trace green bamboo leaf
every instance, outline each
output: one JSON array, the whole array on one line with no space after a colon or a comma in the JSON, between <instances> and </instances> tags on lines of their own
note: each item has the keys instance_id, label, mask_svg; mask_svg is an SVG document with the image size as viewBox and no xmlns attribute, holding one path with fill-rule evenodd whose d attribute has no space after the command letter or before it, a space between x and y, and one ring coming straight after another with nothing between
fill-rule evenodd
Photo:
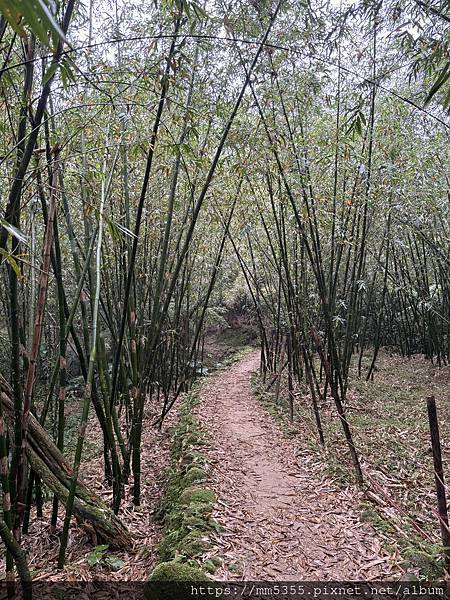
<instances>
[{"instance_id":1,"label":"green bamboo leaf","mask_svg":"<svg viewBox=\"0 0 450 600\"><path fill-rule=\"evenodd\" d=\"M17 262L12 255L2 248L0 248L0 256L1 256L7 261L14 271L16 273L17 277L21 277L22 275L20 268Z\"/></svg>"},{"instance_id":2,"label":"green bamboo leaf","mask_svg":"<svg viewBox=\"0 0 450 600\"><path fill-rule=\"evenodd\" d=\"M66 59L61 62L60 67L60 72L64 90L65 89L67 89L70 82L74 82L76 79L74 74L70 66L69 62Z\"/></svg>"},{"instance_id":3,"label":"green bamboo leaf","mask_svg":"<svg viewBox=\"0 0 450 600\"><path fill-rule=\"evenodd\" d=\"M25 31L21 25L21 20L22 16L17 9L17 5L13 2L9 0L0 0L0 11L4 16L14 30L20 35L25 35Z\"/></svg>"},{"instance_id":4,"label":"green bamboo leaf","mask_svg":"<svg viewBox=\"0 0 450 600\"><path fill-rule=\"evenodd\" d=\"M203 20L208 18L208 15L206 11L197 3L196 2L192 2L192 7L196 15L199 20Z\"/></svg>"},{"instance_id":5,"label":"green bamboo leaf","mask_svg":"<svg viewBox=\"0 0 450 600\"><path fill-rule=\"evenodd\" d=\"M44 74L42 81L42 85L45 85L52 77L55 73L58 68L58 63L52 63L48 68Z\"/></svg>"},{"instance_id":6,"label":"green bamboo leaf","mask_svg":"<svg viewBox=\"0 0 450 600\"><path fill-rule=\"evenodd\" d=\"M7 230L9 234L16 238L19 242L26 244L27 244L27 238L24 233L14 226L7 222L4 218L0 217L0 224Z\"/></svg>"},{"instance_id":7,"label":"green bamboo leaf","mask_svg":"<svg viewBox=\"0 0 450 600\"><path fill-rule=\"evenodd\" d=\"M431 100L434 96L448 80L450 76L450 62L447 62L439 74L428 94L425 100L424 104L427 105ZM447 96L448 99L448 93Z\"/></svg>"},{"instance_id":8,"label":"green bamboo leaf","mask_svg":"<svg viewBox=\"0 0 450 600\"><path fill-rule=\"evenodd\" d=\"M443 102L443 105L445 109L449 108L450 106L450 85L449 88L445 98Z\"/></svg>"},{"instance_id":9,"label":"green bamboo leaf","mask_svg":"<svg viewBox=\"0 0 450 600\"><path fill-rule=\"evenodd\" d=\"M31 31L35 34L38 39L44 43L47 43L48 39L48 35L46 30L45 25L41 18L39 10L35 10L31 4L23 0L19 0L18 7L23 16L23 19L29 27Z\"/></svg>"},{"instance_id":10,"label":"green bamboo leaf","mask_svg":"<svg viewBox=\"0 0 450 600\"><path fill-rule=\"evenodd\" d=\"M50 9L51 3L47 0L35 0L38 5L39 5L42 16L43 15L46 17L47 23L50 27L51 32L63 41L67 43L67 40L64 33L60 27L58 23ZM33 1L31 0L32 5Z\"/></svg>"},{"instance_id":11,"label":"green bamboo leaf","mask_svg":"<svg viewBox=\"0 0 450 600\"><path fill-rule=\"evenodd\" d=\"M26 36L25 24L31 31L44 45L51 46L50 42L49 31L54 37L54 41L60 39L67 42L66 38L55 17L51 9L51 4L49 0L0 0L0 11L4 16L14 30L21 36Z\"/></svg>"}]
</instances>

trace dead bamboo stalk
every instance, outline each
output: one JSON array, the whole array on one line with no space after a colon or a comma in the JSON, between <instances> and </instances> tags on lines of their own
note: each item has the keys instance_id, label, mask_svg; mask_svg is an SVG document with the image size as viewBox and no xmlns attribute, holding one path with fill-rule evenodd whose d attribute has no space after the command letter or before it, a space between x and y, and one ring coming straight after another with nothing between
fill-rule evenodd
<instances>
[{"instance_id":1,"label":"dead bamboo stalk","mask_svg":"<svg viewBox=\"0 0 450 600\"><path fill-rule=\"evenodd\" d=\"M430 429L431 442L431 446L433 457L435 482L438 510L439 521L441 532L442 541L444 548L445 563L447 571L450 571L450 534L446 495L439 430L435 397L431 396L426 399L427 403L428 416Z\"/></svg>"},{"instance_id":2,"label":"dead bamboo stalk","mask_svg":"<svg viewBox=\"0 0 450 600\"><path fill-rule=\"evenodd\" d=\"M25 508L26 480L24 467L27 444L28 427L36 370L36 364L40 349L48 288L50 264L54 227L53 227L56 210L58 175L58 150L55 148L48 216L44 240L38 287L38 296L35 315L33 336L25 384L22 420L22 434L21 455L18 467L16 485L18 500L18 524L17 536L22 521Z\"/></svg>"},{"instance_id":3,"label":"dead bamboo stalk","mask_svg":"<svg viewBox=\"0 0 450 600\"><path fill-rule=\"evenodd\" d=\"M345 409L343 403L343 399L339 397L337 382L333 378L333 372L329 361L323 348L321 339L315 329L311 328L311 334L321 361L330 384L333 399L339 416L355 470L356 479L359 486L363 486L363 476L358 454L354 445L353 438L347 418Z\"/></svg>"},{"instance_id":4,"label":"dead bamboo stalk","mask_svg":"<svg viewBox=\"0 0 450 600\"><path fill-rule=\"evenodd\" d=\"M276 381L280 378L279 377L284 370L288 364L287 360L282 367L280 372L280 369L271 380L269 384L266 386L265 391L266 392L268 392Z\"/></svg>"},{"instance_id":5,"label":"dead bamboo stalk","mask_svg":"<svg viewBox=\"0 0 450 600\"><path fill-rule=\"evenodd\" d=\"M32 414L29 414L29 427L28 442L26 450L26 458L33 470L58 498L65 505L68 499L70 483L73 476L73 471L65 458L49 435ZM94 530L100 539L112 547L128 549L131 545L131 538L127 529L103 501L85 485L81 479L77 479L73 512L78 521L90 531ZM14 414L13 393L11 387L0 373L0 397L3 414L7 425L12 429L14 422Z\"/></svg>"}]
</instances>

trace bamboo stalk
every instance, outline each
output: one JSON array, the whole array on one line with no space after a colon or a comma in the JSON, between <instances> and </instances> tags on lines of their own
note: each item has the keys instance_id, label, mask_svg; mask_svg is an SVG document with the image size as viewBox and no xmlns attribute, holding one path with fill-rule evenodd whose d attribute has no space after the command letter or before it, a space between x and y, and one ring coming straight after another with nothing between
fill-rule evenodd
<instances>
[{"instance_id":1,"label":"bamboo stalk","mask_svg":"<svg viewBox=\"0 0 450 600\"><path fill-rule=\"evenodd\" d=\"M101 202L99 212L99 219L96 258L96 275L95 294L93 302L93 318L88 373L85 388L84 398L81 418L79 432L75 454L72 475L70 483L69 493L66 504L66 510L58 560L58 569L64 568L66 547L67 547L69 529L75 497L78 476L83 448L92 394L92 388L97 347L98 324L101 282L101 266L102 246L104 223L104 211L107 189L107 185L105 180L106 164L104 164L104 170L102 182L101 197Z\"/></svg>"},{"instance_id":2,"label":"bamboo stalk","mask_svg":"<svg viewBox=\"0 0 450 600\"><path fill-rule=\"evenodd\" d=\"M447 505L445 483L442 460L442 456L438 421L435 397L431 396L426 399L427 406L433 457L435 483L438 509L439 522L444 550L445 563L447 571L450 572L450 532Z\"/></svg>"},{"instance_id":3,"label":"bamboo stalk","mask_svg":"<svg viewBox=\"0 0 450 600\"><path fill-rule=\"evenodd\" d=\"M42 333L46 302L50 267L50 254L53 241L54 221L56 211L57 195L59 150L55 147L54 152L53 174L47 223L42 254L42 262L38 285L38 295L34 328L31 350L29 354L29 361L24 390L24 399L23 403L21 455L17 470L17 481L16 486L18 497L18 513L19 519L18 526L19 528L23 519L25 507L26 481L26 473L24 468L26 448L27 448L28 425L36 372L36 363L41 343Z\"/></svg>"}]
</instances>

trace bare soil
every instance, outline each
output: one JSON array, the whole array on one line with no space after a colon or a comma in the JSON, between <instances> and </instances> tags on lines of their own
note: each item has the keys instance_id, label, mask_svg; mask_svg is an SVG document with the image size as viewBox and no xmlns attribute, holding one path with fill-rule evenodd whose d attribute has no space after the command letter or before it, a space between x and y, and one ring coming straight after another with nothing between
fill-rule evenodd
<instances>
[{"instance_id":1,"label":"bare soil","mask_svg":"<svg viewBox=\"0 0 450 600\"><path fill-rule=\"evenodd\" d=\"M279 426L251 393L250 378L259 366L259 353L253 352L225 371L214 375L204 386L201 393L202 401L195 411L209 433L209 445L205 451L214 467L212 484L220 498L214 515L225 531L215 537L215 545L205 558L215 555L222 557L224 566L216 573L218 579L276 580L340 580L351 579L378 580L393 577L393 565L373 530L366 524L359 521L355 508L360 499L354 495L354 488L339 489L323 475L317 465L301 452L301 441L288 440Z\"/></svg>"}]
</instances>

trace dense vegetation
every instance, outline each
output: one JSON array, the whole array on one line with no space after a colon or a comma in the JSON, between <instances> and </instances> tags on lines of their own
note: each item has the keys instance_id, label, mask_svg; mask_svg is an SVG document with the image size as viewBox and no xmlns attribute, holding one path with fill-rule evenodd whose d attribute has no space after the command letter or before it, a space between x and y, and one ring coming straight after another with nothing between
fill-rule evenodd
<instances>
[{"instance_id":1,"label":"dense vegetation","mask_svg":"<svg viewBox=\"0 0 450 600\"><path fill-rule=\"evenodd\" d=\"M1 103L0 127L1 225L1 411L0 448L3 507L0 533L7 546L7 573L12 574L14 557L22 579L29 577L20 539L35 506L39 514L46 488L53 492L52 526L56 528L58 513L66 514L57 563L63 568L72 514L89 521L107 543L121 547L129 541L125 525L117 517L127 482L132 483L134 504L140 503L142 426L147 405L158 406L160 427L177 400L203 371L205 332L225 325L227 316L244 314L254 322L261 349L261 371L266 384L288 375L291 420L296 412L294 387L305 385L310 392L320 443L325 443L318 400L332 397L358 483L363 485L364 475L346 412L349 378L374 381L380 349L408 357L419 354L443 369L450 362L450 317L448 195L449 17L444 0L395 0L330 3L285 0L197 4L194 0L154 3L108 1L15 2L0 0ZM91 404L103 434L104 475L114 495L108 508L78 478ZM79 432L75 449L67 453L64 432L68 409L76 402Z\"/></svg>"}]
</instances>

